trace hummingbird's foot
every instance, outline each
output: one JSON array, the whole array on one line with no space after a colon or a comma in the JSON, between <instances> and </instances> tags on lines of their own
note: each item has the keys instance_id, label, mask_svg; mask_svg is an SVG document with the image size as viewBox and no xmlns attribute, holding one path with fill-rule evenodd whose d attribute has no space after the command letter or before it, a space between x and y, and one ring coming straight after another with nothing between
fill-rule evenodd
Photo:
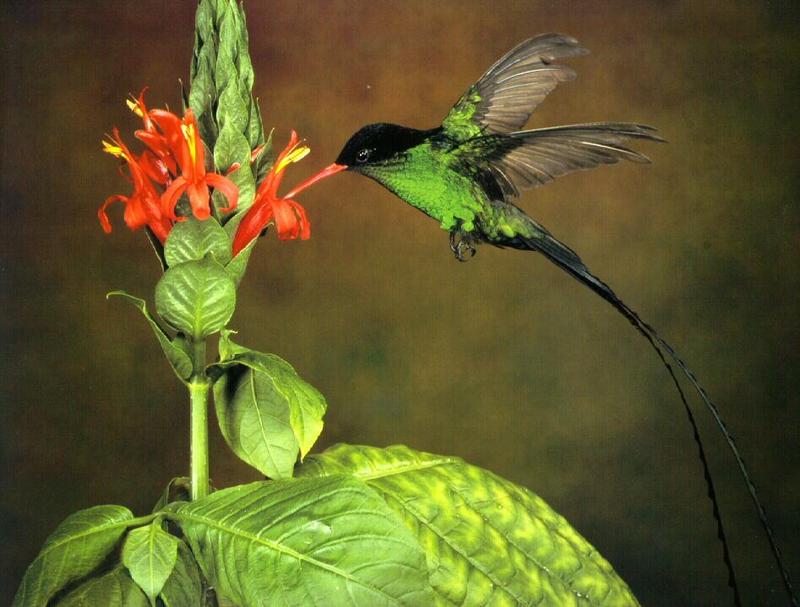
<instances>
[{"instance_id":1,"label":"hummingbird's foot","mask_svg":"<svg viewBox=\"0 0 800 607\"><path fill-rule=\"evenodd\" d=\"M449 233L450 247L451 251L455 254L457 254L458 244L457 236L458 232L454 230Z\"/></svg>"},{"instance_id":2,"label":"hummingbird's foot","mask_svg":"<svg viewBox=\"0 0 800 607\"><path fill-rule=\"evenodd\" d=\"M458 243L457 248L455 255L456 259L461 262L465 262L472 258L476 253L476 248L469 242L463 240Z\"/></svg>"},{"instance_id":3,"label":"hummingbird's foot","mask_svg":"<svg viewBox=\"0 0 800 607\"><path fill-rule=\"evenodd\" d=\"M454 230L450 232L450 246L451 250L454 254L456 259L461 262L465 262L472 258L476 253L476 249L473 243L473 239L465 232L458 230Z\"/></svg>"}]
</instances>

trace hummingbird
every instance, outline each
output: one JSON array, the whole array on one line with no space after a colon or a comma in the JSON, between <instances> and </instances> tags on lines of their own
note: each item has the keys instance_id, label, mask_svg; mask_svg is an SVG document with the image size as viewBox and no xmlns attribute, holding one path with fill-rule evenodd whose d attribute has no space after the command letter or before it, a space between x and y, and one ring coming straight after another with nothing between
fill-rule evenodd
<instances>
[{"instance_id":1,"label":"hummingbird","mask_svg":"<svg viewBox=\"0 0 800 607\"><path fill-rule=\"evenodd\" d=\"M556 61L585 55L588 51L570 36L552 33L524 40L499 59L461 96L438 127L422 130L389 123L368 124L357 131L345 144L335 162L293 189L288 199L319 180L345 170L369 177L436 221L449 235L450 249L459 262L474 257L479 244L537 252L597 294L626 318L654 349L672 379L688 415L699 451L736 606L741 603L711 475L694 416L672 365L681 370L708 409L731 450L760 519L792 604L797 605L787 572L763 508L742 457L717 408L691 370L672 347L607 285L590 271L579 255L513 202L523 190L544 185L565 174L625 161L649 164L649 158L628 146L635 142L664 142L653 127L634 122L598 122L531 129L523 128L538 105L560 84L575 79L576 71Z\"/></svg>"}]
</instances>

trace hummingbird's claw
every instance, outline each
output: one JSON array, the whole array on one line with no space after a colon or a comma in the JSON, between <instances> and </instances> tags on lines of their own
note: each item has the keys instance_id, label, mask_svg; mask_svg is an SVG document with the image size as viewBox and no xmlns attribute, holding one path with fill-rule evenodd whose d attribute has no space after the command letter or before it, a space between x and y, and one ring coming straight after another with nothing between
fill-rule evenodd
<instances>
[{"instance_id":1,"label":"hummingbird's claw","mask_svg":"<svg viewBox=\"0 0 800 607\"><path fill-rule=\"evenodd\" d=\"M461 230L454 230L450 232L450 246L451 250L454 254L456 259L461 262L465 262L472 258L476 253L476 249L473 245L472 238Z\"/></svg>"},{"instance_id":2,"label":"hummingbird's claw","mask_svg":"<svg viewBox=\"0 0 800 607\"><path fill-rule=\"evenodd\" d=\"M462 240L458 242L455 253L455 256L458 261L463 262L469 261L476 253L476 249L471 243L466 240ZM465 255L466 252L469 255Z\"/></svg>"}]
</instances>

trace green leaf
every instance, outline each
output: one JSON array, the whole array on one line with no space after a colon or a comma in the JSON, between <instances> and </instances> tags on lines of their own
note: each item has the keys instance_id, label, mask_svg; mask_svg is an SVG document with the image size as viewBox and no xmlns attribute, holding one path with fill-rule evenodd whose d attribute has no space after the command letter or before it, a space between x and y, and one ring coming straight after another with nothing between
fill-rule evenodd
<instances>
[{"instance_id":1,"label":"green leaf","mask_svg":"<svg viewBox=\"0 0 800 607\"><path fill-rule=\"evenodd\" d=\"M184 221L175 224L166 240L164 253L166 261L170 268L184 262L201 260L209 254L213 255L214 259L222 265L227 264L231 259L231 243L225 231L219 223L212 218L202 221L192 216Z\"/></svg>"},{"instance_id":2,"label":"green leaf","mask_svg":"<svg viewBox=\"0 0 800 607\"><path fill-rule=\"evenodd\" d=\"M269 376L274 386L276 397L285 401L290 411L290 423L300 448L301 461L311 449L321 433L323 426L322 419L328 406L323 395L300 377L289 363L276 355L250 351L238 353L235 360L262 374Z\"/></svg>"},{"instance_id":3,"label":"green leaf","mask_svg":"<svg viewBox=\"0 0 800 607\"><path fill-rule=\"evenodd\" d=\"M175 567L179 540L162 529L160 520L156 519L149 525L134 530L129 533L123 546L122 555L122 562L127 568L132 578L150 599L153 603Z\"/></svg>"},{"instance_id":4,"label":"green leaf","mask_svg":"<svg viewBox=\"0 0 800 607\"><path fill-rule=\"evenodd\" d=\"M166 607L191 607L203 605L204 595L203 587L199 568L189 548L184 542L180 541L178 545L177 559L173 570L161 591L160 598Z\"/></svg>"},{"instance_id":5,"label":"green leaf","mask_svg":"<svg viewBox=\"0 0 800 607\"><path fill-rule=\"evenodd\" d=\"M152 510L154 514L162 510L168 504L175 501L190 501L191 482L189 477L173 477L165 488L162 494L157 501Z\"/></svg>"},{"instance_id":6,"label":"green leaf","mask_svg":"<svg viewBox=\"0 0 800 607\"><path fill-rule=\"evenodd\" d=\"M232 127L223 127L214 149L214 159L216 167L222 171L227 171L234 163L238 163L242 166L235 172L244 168L249 170L250 155L251 151L247 140L242 132Z\"/></svg>"},{"instance_id":7,"label":"green leaf","mask_svg":"<svg viewBox=\"0 0 800 607\"><path fill-rule=\"evenodd\" d=\"M125 507L112 505L103 505L76 512L63 521L47 539L41 551L27 570L15 597L13 607L45 606L55 593L71 582L90 573L99 566L114 548L133 519L131 512Z\"/></svg>"},{"instance_id":8,"label":"green leaf","mask_svg":"<svg viewBox=\"0 0 800 607\"><path fill-rule=\"evenodd\" d=\"M227 331L222 334L220 341L220 355L224 364L242 364L271 376L274 380L287 400L292 411L291 416L303 457L312 447L322 428L322 418L327 408L327 404L322 394L309 384L301 379L290 363L275 354L262 353L236 344L232 339L233 332Z\"/></svg>"},{"instance_id":9,"label":"green leaf","mask_svg":"<svg viewBox=\"0 0 800 607\"><path fill-rule=\"evenodd\" d=\"M218 346L220 358L221 361L231 360L236 354L241 352L244 353L250 350L233 342L232 336L237 334L237 331L228 329L224 329L220 331L220 337ZM210 366L210 368L219 366L219 363ZM217 378L212 376L214 381ZM220 367L220 375L222 371Z\"/></svg>"},{"instance_id":10,"label":"green leaf","mask_svg":"<svg viewBox=\"0 0 800 607\"><path fill-rule=\"evenodd\" d=\"M155 235L150 227L146 225L145 229L145 233L150 244L159 262L162 271L166 271L167 267L166 261L164 257L164 248L159 239Z\"/></svg>"},{"instance_id":11,"label":"green leaf","mask_svg":"<svg viewBox=\"0 0 800 607\"><path fill-rule=\"evenodd\" d=\"M213 147L217 130L212 109L217 96L215 81L215 73L218 37L215 25L215 14L217 10L217 0L202 0L198 5L196 16L195 43L191 68L191 83L189 97L189 104L198 119L201 137L208 145Z\"/></svg>"},{"instance_id":12,"label":"green leaf","mask_svg":"<svg viewBox=\"0 0 800 607\"><path fill-rule=\"evenodd\" d=\"M141 312L151 327L158 340L160 345L170 364L179 379L186 380L192 375L193 365L189 353L185 346L185 339L171 339L151 315L147 309L145 301L122 291L114 291L107 294L106 298L120 297L132 304Z\"/></svg>"},{"instance_id":13,"label":"green leaf","mask_svg":"<svg viewBox=\"0 0 800 607\"><path fill-rule=\"evenodd\" d=\"M123 567L119 566L111 571L101 576L87 580L57 603L57 607L96 607L100 606L107 607L148 607L150 603L145 595L128 574Z\"/></svg>"},{"instance_id":14,"label":"green leaf","mask_svg":"<svg viewBox=\"0 0 800 607\"><path fill-rule=\"evenodd\" d=\"M257 239L254 239L231 260L225 267L225 268L237 287L240 283L245 273L250 256L254 248Z\"/></svg>"},{"instance_id":15,"label":"green leaf","mask_svg":"<svg viewBox=\"0 0 800 607\"><path fill-rule=\"evenodd\" d=\"M243 133L230 124L226 124L221 130L214 151L214 158L215 164L221 172L227 172L230 167L235 164L240 165L234 171L227 175L229 179L235 183L239 190L239 198L235 212L236 216L243 213L252 205L255 194L255 180L250 161L250 149L247 139ZM228 206L227 200L216 192L214 197L216 208L224 208ZM234 214L230 214L225 217L230 217Z\"/></svg>"},{"instance_id":16,"label":"green leaf","mask_svg":"<svg viewBox=\"0 0 800 607\"><path fill-rule=\"evenodd\" d=\"M529 491L482 469L470 465L457 458L432 455L397 446L382 449L360 446L338 445L308 459L297 471L298 476L318 478L346 473L364 481L381 494L415 534L426 550L431 582L440 603L469 606L498 605L543 605L588 604L602 606L630 606L638 603L627 586L589 543L541 499Z\"/></svg>"},{"instance_id":17,"label":"green leaf","mask_svg":"<svg viewBox=\"0 0 800 607\"><path fill-rule=\"evenodd\" d=\"M223 490L195 502L177 505L170 517L180 525L204 574L220 596L240 607L271 605L323 605L377 607L388 605L431 605L424 554L416 540L377 494L360 481L345 477L330 477L323 479L294 479L254 483Z\"/></svg>"},{"instance_id":18,"label":"green leaf","mask_svg":"<svg viewBox=\"0 0 800 607\"><path fill-rule=\"evenodd\" d=\"M243 91L236 86L229 86L223 85L224 87L219 97L219 102L217 112L217 120L223 133L227 127L240 134L244 134L248 127L250 109L248 101L249 95L242 95ZM218 68L224 63L218 62ZM246 145L248 140L244 138Z\"/></svg>"},{"instance_id":19,"label":"green leaf","mask_svg":"<svg viewBox=\"0 0 800 607\"><path fill-rule=\"evenodd\" d=\"M237 354L233 358L211 366L208 375L219 378L214 385L214 399L217 416L223 436L233 451L243 460L271 478L287 478L291 476L299 453L302 460L320 435L323 425L322 419L327 406L324 397L314 388L299 377L291 365L277 356L236 347ZM230 340L224 335L221 344L223 351L230 351Z\"/></svg>"},{"instance_id":20,"label":"green leaf","mask_svg":"<svg viewBox=\"0 0 800 607\"><path fill-rule=\"evenodd\" d=\"M248 139L251 149L255 149L260 145L265 143L263 124L258 99L255 99L252 106L252 110L250 114L247 132ZM269 156L271 149L271 144L272 132L266 140L265 148L262 150L260 159L263 161L264 155Z\"/></svg>"},{"instance_id":21,"label":"green leaf","mask_svg":"<svg viewBox=\"0 0 800 607\"><path fill-rule=\"evenodd\" d=\"M156 307L162 318L175 328L199 340L223 328L231 317L235 309L236 291L233 281L226 272L223 266L209 256L199 261L189 261L170 267L157 284L155 292Z\"/></svg>"},{"instance_id":22,"label":"green leaf","mask_svg":"<svg viewBox=\"0 0 800 607\"><path fill-rule=\"evenodd\" d=\"M228 367L214 386L214 400L220 429L227 443L237 456L270 478L290 478L299 453L299 445L290 425L290 410L285 401L280 401L270 377L242 365Z\"/></svg>"}]
</instances>

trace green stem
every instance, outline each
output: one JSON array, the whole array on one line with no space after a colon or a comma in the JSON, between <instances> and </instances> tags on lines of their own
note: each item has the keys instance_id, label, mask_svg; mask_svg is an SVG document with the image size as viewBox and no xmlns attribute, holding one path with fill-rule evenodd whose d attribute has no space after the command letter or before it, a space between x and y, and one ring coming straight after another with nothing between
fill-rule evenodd
<instances>
[{"instance_id":1,"label":"green stem","mask_svg":"<svg viewBox=\"0 0 800 607\"><path fill-rule=\"evenodd\" d=\"M204 375L205 359L205 340L199 340L194 342L193 362L194 372L188 384L190 396L190 421L191 499L196 500L208 495L209 485L208 413L208 394L209 384Z\"/></svg>"}]
</instances>

